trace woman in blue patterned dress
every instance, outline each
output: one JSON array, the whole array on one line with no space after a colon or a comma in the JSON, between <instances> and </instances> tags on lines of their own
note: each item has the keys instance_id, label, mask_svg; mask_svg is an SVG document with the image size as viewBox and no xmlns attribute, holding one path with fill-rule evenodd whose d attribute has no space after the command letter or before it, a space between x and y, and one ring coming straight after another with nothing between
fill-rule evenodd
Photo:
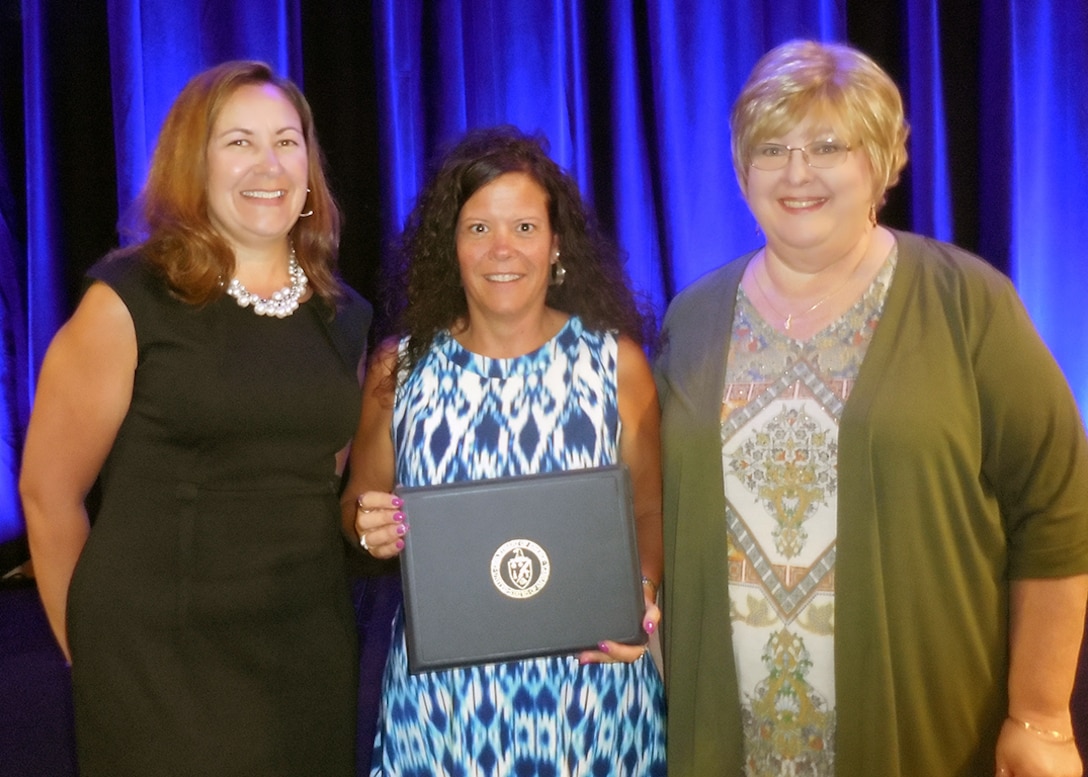
<instances>
[{"instance_id":1,"label":"woman in blue patterned dress","mask_svg":"<svg viewBox=\"0 0 1088 777\"><path fill-rule=\"evenodd\" d=\"M401 334L376 353L365 381L361 427L355 439L344 505L345 531L374 557L392 558L405 546L409 522L392 490L395 484L414 486L625 463L631 470L646 607L644 628L653 634L661 615L654 601L662 567L658 413L655 387L642 347L647 327L625 282L617 249L598 233L574 183L547 155L539 142L510 127L471 132L454 147L420 197L402 239L404 304L397 317ZM663 693L660 675L644 647L606 641L583 653L409 675L400 615L385 673L372 775L664 775Z\"/></svg>"}]
</instances>

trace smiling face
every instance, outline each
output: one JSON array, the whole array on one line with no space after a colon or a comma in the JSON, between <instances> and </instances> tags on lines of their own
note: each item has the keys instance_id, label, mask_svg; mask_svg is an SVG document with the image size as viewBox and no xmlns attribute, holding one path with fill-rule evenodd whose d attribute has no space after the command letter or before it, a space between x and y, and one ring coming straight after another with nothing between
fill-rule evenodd
<instances>
[{"instance_id":1,"label":"smiling face","mask_svg":"<svg viewBox=\"0 0 1088 777\"><path fill-rule=\"evenodd\" d=\"M766 236L769 249L780 255L808 253L833 259L845 254L870 232L870 208L873 203L873 177L865 151L832 122L803 122L785 135L761 139L761 142L774 143L797 148L818 140L834 138L853 147L839 166L824 169L809 167L800 151L792 151L784 169L770 171L747 167L744 195L750 209Z\"/></svg>"},{"instance_id":2,"label":"smiling face","mask_svg":"<svg viewBox=\"0 0 1088 777\"><path fill-rule=\"evenodd\" d=\"M456 251L470 319L474 323L489 319L510 321L525 320L525 316L542 314L558 241L550 226L547 193L529 174L518 172L504 173L478 190L462 205L456 228Z\"/></svg>"},{"instance_id":3,"label":"smiling face","mask_svg":"<svg viewBox=\"0 0 1088 777\"><path fill-rule=\"evenodd\" d=\"M278 88L269 84L241 86L226 100L212 127L207 147L207 190L209 218L213 225L236 248L260 248L284 239L297 220L306 200L308 175L307 150L300 117L292 104Z\"/></svg>"}]
</instances>

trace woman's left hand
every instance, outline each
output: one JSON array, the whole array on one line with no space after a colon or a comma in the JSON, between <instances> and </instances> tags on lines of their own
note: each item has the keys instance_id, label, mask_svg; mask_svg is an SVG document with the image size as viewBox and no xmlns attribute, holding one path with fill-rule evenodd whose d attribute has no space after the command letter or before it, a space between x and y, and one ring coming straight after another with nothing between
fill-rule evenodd
<instances>
[{"instance_id":1,"label":"woman's left hand","mask_svg":"<svg viewBox=\"0 0 1088 777\"><path fill-rule=\"evenodd\" d=\"M1083 767L1075 742L1051 742L1008 719L1004 723L999 736L996 753L996 777L1081 777Z\"/></svg>"},{"instance_id":2,"label":"woman's left hand","mask_svg":"<svg viewBox=\"0 0 1088 777\"><path fill-rule=\"evenodd\" d=\"M649 652L649 648L647 644L631 645L604 639L598 646L598 650L583 651L578 657L581 664L596 663L633 663L641 658ZM655 603L647 603L643 621L643 628L648 637L656 632L661 620L661 611Z\"/></svg>"},{"instance_id":3,"label":"woman's left hand","mask_svg":"<svg viewBox=\"0 0 1088 777\"><path fill-rule=\"evenodd\" d=\"M405 514L400 510L404 503L396 494L374 491L368 491L356 497L355 506L354 530L362 550L379 559L388 559L397 556L404 548L408 525Z\"/></svg>"}]
</instances>

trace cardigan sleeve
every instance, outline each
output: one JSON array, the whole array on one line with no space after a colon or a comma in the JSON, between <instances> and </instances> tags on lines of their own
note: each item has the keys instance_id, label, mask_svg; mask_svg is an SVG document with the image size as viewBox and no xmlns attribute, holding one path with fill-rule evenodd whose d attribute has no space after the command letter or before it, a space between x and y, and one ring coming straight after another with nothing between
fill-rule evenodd
<instances>
[{"instance_id":1,"label":"cardigan sleeve","mask_svg":"<svg viewBox=\"0 0 1088 777\"><path fill-rule=\"evenodd\" d=\"M1006 281L994 292L974 356L983 438L983 477L1000 502L1009 545L1009 577L1014 579L1059 577L1088 572L1088 439L1073 396L1061 370L1036 331L1011 283Z\"/></svg>"}]
</instances>

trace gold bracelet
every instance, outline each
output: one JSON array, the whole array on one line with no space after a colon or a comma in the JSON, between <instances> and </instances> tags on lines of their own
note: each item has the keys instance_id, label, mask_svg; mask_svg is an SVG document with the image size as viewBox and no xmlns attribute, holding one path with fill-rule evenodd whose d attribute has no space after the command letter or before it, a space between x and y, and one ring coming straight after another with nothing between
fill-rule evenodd
<instances>
[{"instance_id":1,"label":"gold bracelet","mask_svg":"<svg viewBox=\"0 0 1088 777\"><path fill-rule=\"evenodd\" d=\"M1009 714L1008 719L1012 722L1022 727L1026 730L1051 742L1057 744L1066 744L1074 742L1074 735L1066 735L1056 730L1043 729Z\"/></svg>"},{"instance_id":2,"label":"gold bracelet","mask_svg":"<svg viewBox=\"0 0 1088 777\"><path fill-rule=\"evenodd\" d=\"M656 601L658 590L658 584L646 575L641 576L641 582L643 586L647 586L650 588L653 599Z\"/></svg>"}]
</instances>

